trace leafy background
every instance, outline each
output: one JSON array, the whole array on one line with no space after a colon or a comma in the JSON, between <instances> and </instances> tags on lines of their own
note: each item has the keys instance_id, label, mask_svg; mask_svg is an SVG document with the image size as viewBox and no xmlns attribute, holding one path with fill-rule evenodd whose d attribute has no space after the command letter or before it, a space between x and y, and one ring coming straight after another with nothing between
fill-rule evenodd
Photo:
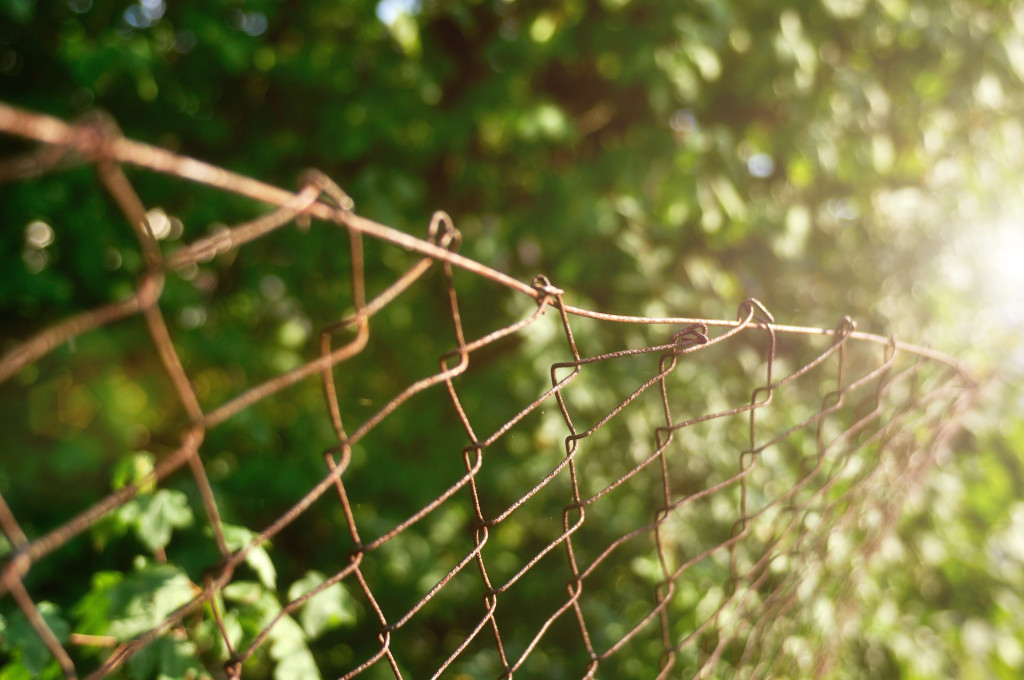
<instances>
[{"instance_id":1,"label":"leafy background","mask_svg":"<svg viewBox=\"0 0 1024 680\"><path fill-rule=\"evenodd\" d=\"M1024 3L1004 1L845 0L758 2L559 1L145 2L2 0L0 9L0 99L69 119L99 108L113 115L124 133L286 187L310 165L339 180L364 216L421 235L431 210L446 209L464 236L463 253L524 280L544 272L580 306L641 314L727 317L743 297L757 296L782 322L830 327L845 313L867 329L934 346L961 357L989 385L951 460L935 470L901 524L901 541L865 572L864 627L838 677L1017 677L1024 666L1024 495L1019 288L1022 207L1019 185L1024 157ZM52 528L106 490L141 477L183 422L139 319L80 339L2 385L0 490L33 535ZM205 407L310 358L310 332L337 316L349 292L344 244L333 231L287 230L169 281L161 303ZM128 229L87 168L0 188L0 339L4 350L58 319L125 295L143 266ZM29 584L56 631L131 638L191 595L189 579L216 558L191 509L200 507L187 479L178 479L133 501L65 550L63 561L39 563ZM238 545L323 474L319 454L333 438L316 388L254 407L211 434L203 453ZM293 589L318 581L346 551L315 555L316 539L331 535L330 518L312 518L268 552L253 554L248 577L223 595L235 602L232 625L251 635ZM431 327L441 303L425 294L392 312L370 351L375 364L389 366L351 406L355 419L373 412L372 394L390 394L417 377L449 345L448 331ZM311 670L313 638L319 666L352 666L341 640L358 606L338 587L277 632L257 670L290 678ZM145 201L166 217L165 250L259 213L251 203L157 176L130 174ZM56 669L7 598L1 603L5 679L54 674ZM184 677L218 652L167 638L133 662L133 677ZM366 495L423 505L455 468L367 479ZM527 370L544 348L522 347L523 377L498 390L484 378L476 388L497 415L538 392ZM383 435L409 441L457 441L427 402ZM378 289L411 261L405 253L368 244L369 286ZM518 307L505 299L478 310L467 323L480 332ZM417 565L440 545L396 543L392 564ZM54 574L75 563L88 564L88 579L65 583ZM496 293L466 277L459 292L471 301ZM454 510L435 527L466 528L468 519ZM27 146L4 138L0 150L16 154ZM368 527L388 527L388 517L366 516ZM399 465L416 454L396 450Z\"/></svg>"}]
</instances>

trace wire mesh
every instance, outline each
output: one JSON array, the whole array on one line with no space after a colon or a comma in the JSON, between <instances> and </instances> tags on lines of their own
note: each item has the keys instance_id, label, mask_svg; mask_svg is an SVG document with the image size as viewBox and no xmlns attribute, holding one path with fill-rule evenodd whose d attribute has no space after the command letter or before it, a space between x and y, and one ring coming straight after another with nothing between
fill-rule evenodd
<instances>
[{"instance_id":1,"label":"wire mesh","mask_svg":"<svg viewBox=\"0 0 1024 680\"><path fill-rule=\"evenodd\" d=\"M0 131L44 143L38 150L0 163L0 178L27 180L78 164L89 164L134 231L144 270L129 293L4 344L0 375L10 395L27 392L17 378L36 362L69 363L64 347L141 319L138 342L152 345L164 375L156 377L176 403L161 425L176 437L147 469L55 527L39 528L30 513L0 496L0 525L8 541L0 585L67 677L106 677L166 640L190 641L205 675L259 677L278 661L278 677L533 677L827 677L856 621L862 566L888 541L905 501L947 447L976 389L958 363L934 351L859 331L845 316L833 330L780 325L756 299L744 301L735 320L636 317L601 313L568 304L571 295L541 275L528 285L458 253L461 237L450 217L438 211L422 239L358 216L348 195L318 171L307 172L293 193L121 136L112 122L99 117L74 124L0 105ZM183 356L164 300L168 277L227 254L244 259L251 244L295 223L307 235L312 224L336 232L349 275L348 311L322 322L317 355L214 401L194 358ZM38 597L58 581L80 596L95 578L75 541L94 535L122 508L184 478L205 518L207 554L178 563L157 545L151 559L171 569L151 584L140 622L97 635L56 626ZM258 427L257 407L289 408L297 385L320 384L323 414L315 416L330 439L319 454L289 450L279 474L320 461L303 494L285 499L260 529L247 532L221 518L230 485L211 482L217 431ZM146 206L122 167L132 166L207 185L275 207L263 215L163 253ZM347 621L318 644L312 666L281 667L295 618L340 583L348 595ZM280 598L254 626L240 627L238 611L262 597L257 584L278 543L302 547L322 576L286 591L262 579ZM393 309L421 303L436 311L426 350L383 347L377 329L394 321ZM382 287L368 283L367 241L394 245L419 257ZM255 435L243 442L236 476L261 446ZM169 582L183 585L188 596L161 602L154 599ZM400 362L415 364L414 379L401 384L380 377L405 377ZM487 290L466 307L461 291L478 284ZM408 422L433 418L422 441ZM317 544L330 545L329 559L318 556Z\"/></svg>"}]
</instances>

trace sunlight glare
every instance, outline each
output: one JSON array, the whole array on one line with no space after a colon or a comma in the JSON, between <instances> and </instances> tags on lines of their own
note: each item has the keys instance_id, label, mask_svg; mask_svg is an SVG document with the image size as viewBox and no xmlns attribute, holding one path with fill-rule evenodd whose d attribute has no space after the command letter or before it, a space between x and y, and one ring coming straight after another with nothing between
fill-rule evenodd
<instances>
[{"instance_id":1,"label":"sunlight glare","mask_svg":"<svg viewBox=\"0 0 1024 680\"><path fill-rule=\"evenodd\" d=\"M1024 220L1004 219L981 231L976 257L976 265L979 278L980 292L991 311L1014 326L1024 324L1024 253Z\"/></svg>"}]
</instances>

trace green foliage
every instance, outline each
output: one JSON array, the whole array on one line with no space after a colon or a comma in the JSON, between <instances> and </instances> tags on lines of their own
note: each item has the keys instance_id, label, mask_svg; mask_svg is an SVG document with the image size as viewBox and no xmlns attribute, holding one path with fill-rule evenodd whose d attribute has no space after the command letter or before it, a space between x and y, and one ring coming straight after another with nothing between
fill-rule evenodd
<instances>
[{"instance_id":1,"label":"green foliage","mask_svg":"<svg viewBox=\"0 0 1024 680\"><path fill-rule=\"evenodd\" d=\"M128 664L129 676L134 680L147 680L151 678L158 680L175 680L181 678L206 678L210 677L198 662L194 644L186 639L160 638L131 658Z\"/></svg>"},{"instance_id":2,"label":"green foliage","mask_svg":"<svg viewBox=\"0 0 1024 680\"><path fill-rule=\"evenodd\" d=\"M337 582L322 590L306 602L300 611L299 621L305 634L314 640L328 630L341 626L348 626L356 623L355 604L342 583ZM311 570L289 587L288 594L289 600L295 600L323 584L327 579L322 573Z\"/></svg>"},{"instance_id":3,"label":"green foliage","mask_svg":"<svg viewBox=\"0 0 1024 680\"><path fill-rule=\"evenodd\" d=\"M246 554L245 561L255 572L263 586L268 589L276 588L277 573L265 546L261 545L254 545ZM250 546L257 535L243 526L224 525L224 538L229 550L237 551Z\"/></svg>"},{"instance_id":4,"label":"green foliage","mask_svg":"<svg viewBox=\"0 0 1024 680\"><path fill-rule=\"evenodd\" d=\"M10 654L12 660L0 673L5 680L18 678L39 677L59 677L59 670L49 651L29 623L21 611L14 613L7 622L0 618L0 633L2 637L3 651ZM52 603L43 601L38 604L39 613L59 642L66 642L71 630L69 623L64 619L59 608Z\"/></svg>"},{"instance_id":5,"label":"green foliage","mask_svg":"<svg viewBox=\"0 0 1024 680\"><path fill-rule=\"evenodd\" d=\"M139 485L139 495L129 501L107 516L93 530L94 539L100 547L113 539L131 531L150 554L165 549L170 542L174 530L189 528L195 519L185 493L174 489L155 489L151 476L154 465L153 453L138 452L122 458L114 468L112 486L116 490L130 484Z\"/></svg>"},{"instance_id":6,"label":"green foliage","mask_svg":"<svg viewBox=\"0 0 1024 680\"><path fill-rule=\"evenodd\" d=\"M232 641L236 645L243 643L247 644L280 614L281 606L273 592L258 582L235 581L224 589L225 601L233 603L240 638ZM282 616L268 635L269 656L275 662L274 677L282 680L289 677L316 678L320 676L306 641L306 636L301 627L289 616Z\"/></svg>"},{"instance_id":7,"label":"green foliage","mask_svg":"<svg viewBox=\"0 0 1024 680\"><path fill-rule=\"evenodd\" d=\"M127 641L161 624L168 615L191 600L196 594L195 587L182 570L174 565L151 563L139 557L129 573L115 572L99 572L94 576L90 592L77 606L75 612L79 617L87 617L94 628L91 634L112 636L119 641Z\"/></svg>"}]
</instances>

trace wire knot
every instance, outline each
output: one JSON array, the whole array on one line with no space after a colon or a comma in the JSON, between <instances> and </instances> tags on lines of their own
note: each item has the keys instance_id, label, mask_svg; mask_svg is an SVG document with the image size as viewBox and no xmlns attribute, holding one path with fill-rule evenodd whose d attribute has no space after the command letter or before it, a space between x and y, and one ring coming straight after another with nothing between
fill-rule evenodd
<instances>
[{"instance_id":1,"label":"wire knot","mask_svg":"<svg viewBox=\"0 0 1024 680\"><path fill-rule=\"evenodd\" d=\"M676 353L691 347L708 344L710 341L707 334L707 325L703 323L696 323L676 332L671 337L673 346L673 352Z\"/></svg>"},{"instance_id":2,"label":"wire knot","mask_svg":"<svg viewBox=\"0 0 1024 680\"><path fill-rule=\"evenodd\" d=\"M545 275L538 275L533 278L532 283L533 288L544 296L550 296L557 297L564 294L564 290L558 288L551 284L550 280Z\"/></svg>"},{"instance_id":3,"label":"wire knot","mask_svg":"<svg viewBox=\"0 0 1024 680\"><path fill-rule=\"evenodd\" d=\"M774 317L760 301L755 298L751 297L743 301L739 308L738 315L738 319L741 323L745 319L750 320L755 318L766 324L770 324L774 323Z\"/></svg>"},{"instance_id":4,"label":"wire knot","mask_svg":"<svg viewBox=\"0 0 1024 680\"><path fill-rule=\"evenodd\" d=\"M454 252L458 250L462 240L461 232L455 227L451 217L445 211L436 211L432 216L428 229L428 234L427 241L444 249Z\"/></svg>"},{"instance_id":5,"label":"wire knot","mask_svg":"<svg viewBox=\"0 0 1024 680\"><path fill-rule=\"evenodd\" d=\"M835 331L835 338L837 342L843 340L851 335L856 330L856 323L849 315L844 315L838 322Z\"/></svg>"}]
</instances>

